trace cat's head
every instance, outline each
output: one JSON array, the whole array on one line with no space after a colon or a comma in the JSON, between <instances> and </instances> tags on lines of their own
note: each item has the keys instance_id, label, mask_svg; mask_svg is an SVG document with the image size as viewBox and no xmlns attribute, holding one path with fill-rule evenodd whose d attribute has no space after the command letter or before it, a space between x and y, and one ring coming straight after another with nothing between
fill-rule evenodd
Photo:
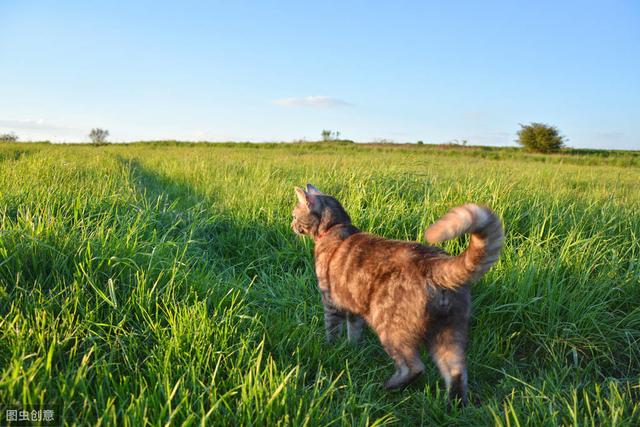
<instances>
[{"instance_id":1,"label":"cat's head","mask_svg":"<svg viewBox=\"0 0 640 427\"><path fill-rule=\"evenodd\" d=\"M345 210L334 197L324 194L311 184L308 183L305 190L295 186L295 192L298 202L293 211L293 219L291 225L292 229L296 234L316 237L334 225L343 224L350 224L351 220Z\"/></svg>"}]
</instances>

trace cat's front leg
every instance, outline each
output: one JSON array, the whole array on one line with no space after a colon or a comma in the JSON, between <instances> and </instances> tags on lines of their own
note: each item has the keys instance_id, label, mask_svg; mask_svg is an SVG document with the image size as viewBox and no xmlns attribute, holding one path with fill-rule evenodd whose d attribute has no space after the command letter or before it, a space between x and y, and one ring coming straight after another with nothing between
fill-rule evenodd
<instances>
[{"instance_id":1,"label":"cat's front leg","mask_svg":"<svg viewBox=\"0 0 640 427\"><path fill-rule=\"evenodd\" d=\"M324 320L325 324L326 338L329 343L333 342L341 335L342 329L343 324L345 319L345 314L330 304L324 304Z\"/></svg>"},{"instance_id":2,"label":"cat's front leg","mask_svg":"<svg viewBox=\"0 0 640 427\"><path fill-rule=\"evenodd\" d=\"M361 339L362 333L365 325L365 321L360 317L356 315L351 313L347 313L346 320L347 318L347 333L348 339L350 343L355 345L359 343Z\"/></svg>"},{"instance_id":3,"label":"cat's front leg","mask_svg":"<svg viewBox=\"0 0 640 427\"><path fill-rule=\"evenodd\" d=\"M324 310L324 319L327 342L332 343L340 336L345 318L345 313L337 308L335 306L331 301L327 292L322 292L322 299Z\"/></svg>"}]
</instances>

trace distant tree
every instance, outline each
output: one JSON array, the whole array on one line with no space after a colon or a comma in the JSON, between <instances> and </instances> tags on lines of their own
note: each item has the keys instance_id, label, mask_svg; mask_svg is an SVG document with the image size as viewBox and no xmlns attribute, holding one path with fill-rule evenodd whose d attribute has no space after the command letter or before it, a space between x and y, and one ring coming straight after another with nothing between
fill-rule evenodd
<instances>
[{"instance_id":1,"label":"distant tree","mask_svg":"<svg viewBox=\"0 0 640 427\"><path fill-rule=\"evenodd\" d=\"M417 145L424 145L424 142L422 140L418 140L417 143Z\"/></svg>"},{"instance_id":2,"label":"distant tree","mask_svg":"<svg viewBox=\"0 0 640 427\"><path fill-rule=\"evenodd\" d=\"M99 128L95 128L90 131L89 137L91 140L93 144L98 145L105 144L107 139L109 135L109 131Z\"/></svg>"},{"instance_id":3,"label":"distant tree","mask_svg":"<svg viewBox=\"0 0 640 427\"><path fill-rule=\"evenodd\" d=\"M331 140L332 132L329 130L322 130L321 134L323 142L324 141L329 141Z\"/></svg>"},{"instance_id":4,"label":"distant tree","mask_svg":"<svg viewBox=\"0 0 640 427\"><path fill-rule=\"evenodd\" d=\"M321 132L322 141L328 142L329 141L336 141L340 139L340 137L341 133L338 131L334 132L326 129Z\"/></svg>"},{"instance_id":5,"label":"distant tree","mask_svg":"<svg viewBox=\"0 0 640 427\"><path fill-rule=\"evenodd\" d=\"M3 134L0 134L0 142L17 142L19 138L18 137L18 136L13 133L7 133Z\"/></svg>"},{"instance_id":6,"label":"distant tree","mask_svg":"<svg viewBox=\"0 0 640 427\"><path fill-rule=\"evenodd\" d=\"M520 124L521 128L518 132L518 143L527 149L532 151L545 153L557 151L564 147L565 138L560 135L559 131L556 127L542 123L534 122L528 125L524 125Z\"/></svg>"}]
</instances>

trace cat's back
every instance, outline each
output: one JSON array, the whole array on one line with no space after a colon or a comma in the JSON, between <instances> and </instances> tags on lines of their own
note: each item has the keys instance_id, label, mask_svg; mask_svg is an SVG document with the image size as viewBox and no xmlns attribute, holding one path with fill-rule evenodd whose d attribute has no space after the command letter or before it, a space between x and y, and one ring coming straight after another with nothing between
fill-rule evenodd
<instances>
[{"instance_id":1,"label":"cat's back","mask_svg":"<svg viewBox=\"0 0 640 427\"><path fill-rule=\"evenodd\" d=\"M416 242L388 239L373 234L361 232L350 236L337 248L331 260L331 264L341 270L363 270L371 272L390 269L397 270L416 268L422 270L422 265L433 259L448 255L440 248L429 246Z\"/></svg>"},{"instance_id":2,"label":"cat's back","mask_svg":"<svg viewBox=\"0 0 640 427\"><path fill-rule=\"evenodd\" d=\"M422 307L426 302L425 290L430 281L430 262L447 254L440 249L413 242L386 239L378 236L366 233L357 233L340 242L324 270L330 286L332 298L337 305L357 313L367 313L373 300L410 300Z\"/></svg>"}]
</instances>

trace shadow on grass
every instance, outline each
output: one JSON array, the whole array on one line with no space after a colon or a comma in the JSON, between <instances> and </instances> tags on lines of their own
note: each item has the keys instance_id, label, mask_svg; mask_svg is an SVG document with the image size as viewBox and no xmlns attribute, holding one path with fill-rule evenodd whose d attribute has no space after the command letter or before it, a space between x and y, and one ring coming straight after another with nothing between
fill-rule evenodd
<instances>
[{"instance_id":1,"label":"shadow on grass","mask_svg":"<svg viewBox=\"0 0 640 427\"><path fill-rule=\"evenodd\" d=\"M0 163L8 160L12 160L16 161L28 156L32 155L34 153L39 151L39 148L35 147L13 146L10 144L0 144Z\"/></svg>"},{"instance_id":2,"label":"shadow on grass","mask_svg":"<svg viewBox=\"0 0 640 427\"><path fill-rule=\"evenodd\" d=\"M265 347L280 366L295 363L306 365L307 381L312 383L319 363L326 362L324 369L335 367L334 375L345 368L349 355L365 360L372 355L389 370L382 375L392 372L392 364L378 343L377 339L371 332L361 347L353 348L345 342L331 346L325 345L322 321L322 304L316 286L311 252L286 225L284 229L263 224L256 220L236 219L236 215L224 208L216 194L200 192L187 183L168 177L150 169L137 160L118 158L129 170L139 194L143 195L149 206L162 210L162 206L173 206L178 208L171 212L166 224L176 223L176 215L185 218L185 225L181 231L174 228L175 238L192 240L191 251L203 266L237 283L238 277L245 287L245 303L262 319ZM363 377L367 376L368 368L361 366ZM290 357L297 352L301 358L297 360Z\"/></svg>"},{"instance_id":3,"label":"shadow on grass","mask_svg":"<svg viewBox=\"0 0 640 427\"><path fill-rule=\"evenodd\" d=\"M390 373L392 364L371 333L361 348L352 348L345 342L336 346L325 346L320 296L316 288L311 253L287 227L268 226L256 220L237 219L237 215L225 208L217 194L200 192L188 183L166 176L143 165L139 160L119 157L119 161L129 170L138 194L142 195L148 207L155 210L165 225L181 223L181 227L171 227L172 238L192 241L189 250L200 266L232 284L222 285L222 292L209 288L199 288L200 293L208 296L208 306L211 313L219 303L211 299L221 297L229 287L242 292L244 303L252 316L259 316L260 327L264 348L280 367L300 365L302 369L302 382L311 387L318 376L328 375L335 379L347 366L355 364L348 357L357 355L359 360L368 364L372 355L387 366ZM363 378L371 376L370 369L363 365L357 368Z\"/></svg>"},{"instance_id":4,"label":"shadow on grass","mask_svg":"<svg viewBox=\"0 0 640 427\"><path fill-rule=\"evenodd\" d=\"M119 161L129 170L138 193L146 200L146 206L151 209L155 209L159 219L159 227L166 230L170 224L174 225L173 230L167 230L176 238L186 238L191 240L191 249L196 252L203 262L220 269L229 271L242 272L245 277L253 278L261 274L266 267L274 268L274 263L281 263L284 267L283 272L302 274L301 268L307 268L308 264L294 262L292 266L280 258L284 252L290 255L291 251L303 249L288 228L284 229L266 225L255 220L239 219L237 214L226 209L219 196L211 192L203 193L187 183L152 170L145 166L138 160L118 157ZM283 240L284 233L291 234L290 240Z\"/></svg>"}]
</instances>

